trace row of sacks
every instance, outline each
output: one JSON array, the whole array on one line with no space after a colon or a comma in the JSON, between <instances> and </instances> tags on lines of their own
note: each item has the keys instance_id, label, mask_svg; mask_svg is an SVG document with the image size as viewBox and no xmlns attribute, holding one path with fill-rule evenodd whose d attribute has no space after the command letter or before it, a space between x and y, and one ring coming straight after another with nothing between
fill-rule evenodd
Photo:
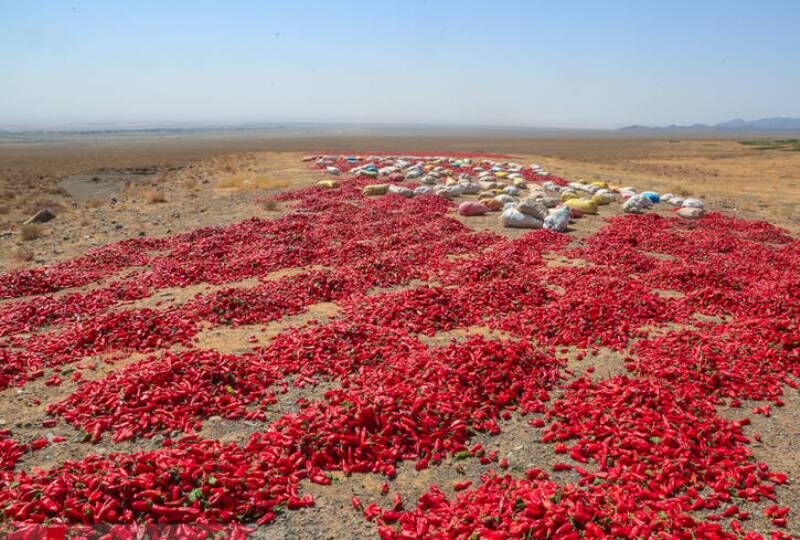
<instances>
[{"instance_id":1,"label":"row of sacks","mask_svg":"<svg viewBox=\"0 0 800 540\"><path fill-rule=\"evenodd\" d=\"M518 187L512 186L495 187L487 186L482 183L474 182L467 179L462 179L455 181L449 181L443 184L428 185L424 184L412 188L390 183L375 184L365 185L361 193L366 196L376 196L390 194L397 194L408 197L412 197L416 195L433 194L452 200L467 195L477 195L493 210L499 209L506 203L516 201L523 191L528 190L527 186ZM317 184L327 188L330 181L321 181Z\"/></svg>"},{"instance_id":2,"label":"row of sacks","mask_svg":"<svg viewBox=\"0 0 800 540\"><path fill-rule=\"evenodd\" d=\"M391 156L340 156L324 155L303 157L303 161L313 161L315 166L335 176L345 173L355 176L384 179L389 182L399 182L405 180L413 180L425 185L433 186L455 180L467 180L471 182L486 182L495 181L518 187L528 181L546 179L552 175L537 164L526 166L511 161L498 161L486 158L449 157Z\"/></svg>"},{"instance_id":3,"label":"row of sacks","mask_svg":"<svg viewBox=\"0 0 800 540\"><path fill-rule=\"evenodd\" d=\"M562 232L566 230L570 217L578 217L585 214L597 214L600 206L612 204L621 198L623 211L627 213L640 213L664 200L673 205L679 204L670 193L660 197L656 192L648 191L638 193L631 188L614 188L603 182L584 183L571 182L564 187L546 181L540 189L531 190L527 198L517 202L512 199L504 200L499 195L494 201L482 200L476 203L471 201L463 203L459 206L459 213L466 216L481 215L493 210L502 210L500 220L504 227L523 228L545 228ZM696 219L704 215L703 202L698 199L688 198L679 200L681 205L676 214L687 219ZM548 195L548 191L560 194L558 198ZM504 203L501 208L496 202L498 198Z\"/></svg>"},{"instance_id":4,"label":"row of sacks","mask_svg":"<svg viewBox=\"0 0 800 540\"><path fill-rule=\"evenodd\" d=\"M501 211L500 220L504 227L534 229L547 229L562 232L566 231L570 217L570 208L559 204L559 200L551 197L532 195L520 200L505 200L501 205L500 201L504 200L502 196L476 201L466 201L461 203L458 208L459 215L468 216L481 216L493 211Z\"/></svg>"},{"instance_id":5,"label":"row of sacks","mask_svg":"<svg viewBox=\"0 0 800 540\"><path fill-rule=\"evenodd\" d=\"M538 190L540 196L545 194L536 180L540 178L551 178L550 174L535 163L527 167L513 162L500 162L488 159L455 158L451 157L417 158L410 156L369 156L365 158L355 156L342 163L342 157L317 157L316 166L328 166L332 162L346 169L350 163L359 163L346 171L351 175L386 180L380 183L366 185L361 189L364 196L376 196L395 194L406 197L428 194L433 194L451 200L466 196L477 196L480 202L472 212L485 207L489 211L499 211L509 204L516 203L532 189ZM324 180L317 183L321 187L338 187L336 180ZM560 201L553 197L547 204L554 206ZM405 181L409 181L408 187L402 185Z\"/></svg>"},{"instance_id":6,"label":"row of sacks","mask_svg":"<svg viewBox=\"0 0 800 540\"><path fill-rule=\"evenodd\" d=\"M584 182L580 181L567 182L557 177L552 177L537 164L525 166L512 162L502 162L484 158L396 156L310 156L306 160L314 160L315 165L335 175L345 172L351 175L382 179L382 183L367 185L362 189L365 196L385 195L390 193L408 197L430 193L452 200L465 196L477 195L479 204L468 204L460 212L464 215L479 215L484 211L505 211L522 200L528 198L543 200L551 210L560 205L566 207L571 215L597 214L599 207L620 202L624 213L642 213L662 202L677 208L677 215L689 219L699 218L704 214L703 201L693 198L683 198L670 193L660 194L653 191L638 192L635 188L613 186L603 181ZM322 180L318 185L329 188L338 187L337 180ZM533 227L535 223L520 219L507 219L509 223L526 223ZM410 181L408 187L395 184Z\"/></svg>"},{"instance_id":7,"label":"row of sacks","mask_svg":"<svg viewBox=\"0 0 800 540\"><path fill-rule=\"evenodd\" d=\"M653 191L638 192L634 187L615 187L601 181L591 182L569 182L565 187L546 182L542 185L545 189L559 193L561 200L564 205L588 214L596 213L598 206L614 203L621 197L623 213L642 213L658 204L665 203L677 208L676 215L688 219L696 219L704 216L704 204L702 200L690 197L682 198L671 193L659 194Z\"/></svg>"},{"instance_id":8,"label":"row of sacks","mask_svg":"<svg viewBox=\"0 0 800 540\"><path fill-rule=\"evenodd\" d=\"M703 216L705 212L704 207L704 202L699 199L690 197L684 198L668 193L661 195L652 191L645 191L637 194L632 188L625 188L624 192L621 192L625 200L623 204L623 211L626 213L632 213L637 214L642 213L655 205L663 203L676 207L676 214L681 217L687 219L697 219Z\"/></svg>"}]
</instances>

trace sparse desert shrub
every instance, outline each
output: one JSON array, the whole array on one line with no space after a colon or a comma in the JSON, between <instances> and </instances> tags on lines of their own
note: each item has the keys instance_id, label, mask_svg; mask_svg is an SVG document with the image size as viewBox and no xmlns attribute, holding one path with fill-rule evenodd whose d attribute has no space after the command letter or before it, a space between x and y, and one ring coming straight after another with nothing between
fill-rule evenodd
<instances>
[{"instance_id":1,"label":"sparse desert shrub","mask_svg":"<svg viewBox=\"0 0 800 540\"><path fill-rule=\"evenodd\" d=\"M10 213L10 209L9 207L4 205L0 205L0 215L5 215Z\"/></svg>"},{"instance_id":2,"label":"sparse desert shrub","mask_svg":"<svg viewBox=\"0 0 800 540\"><path fill-rule=\"evenodd\" d=\"M289 183L284 180L278 180L262 175L250 172L242 172L220 179L217 183L217 187L221 189L249 190L264 189L278 189L288 187Z\"/></svg>"},{"instance_id":3,"label":"sparse desert shrub","mask_svg":"<svg viewBox=\"0 0 800 540\"><path fill-rule=\"evenodd\" d=\"M45 192L52 195L65 196L69 196L68 192L62 188L58 186L51 186L45 188Z\"/></svg>"},{"instance_id":4,"label":"sparse desert shrub","mask_svg":"<svg viewBox=\"0 0 800 540\"><path fill-rule=\"evenodd\" d=\"M92 198L86 200L83 205L87 208L98 208L102 206L103 206L104 202L101 198L96 197L92 197Z\"/></svg>"},{"instance_id":5,"label":"sparse desert shrub","mask_svg":"<svg viewBox=\"0 0 800 540\"><path fill-rule=\"evenodd\" d=\"M26 247L21 246L12 251L12 255L15 260L27 262L30 261L34 258L34 252Z\"/></svg>"},{"instance_id":6,"label":"sparse desert shrub","mask_svg":"<svg viewBox=\"0 0 800 540\"><path fill-rule=\"evenodd\" d=\"M193 190L197 188L197 180L193 177L186 177L188 178L184 178L181 182L181 186L186 189L189 190Z\"/></svg>"},{"instance_id":7,"label":"sparse desert shrub","mask_svg":"<svg viewBox=\"0 0 800 540\"><path fill-rule=\"evenodd\" d=\"M164 203L167 201L165 193L163 191L152 189L146 189L143 193L144 199L147 203L151 204L155 204Z\"/></svg>"},{"instance_id":8,"label":"sparse desert shrub","mask_svg":"<svg viewBox=\"0 0 800 540\"><path fill-rule=\"evenodd\" d=\"M270 199L264 199L259 202L260 207L264 210L269 211L276 211L278 208L278 204L276 200Z\"/></svg>"},{"instance_id":9,"label":"sparse desert shrub","mask_svg":"<svg viewBox=\"0 0 800 540\"><path fill-rule=\"evenodd\" d=\"M32 224L24 224L20 227L20 231L21 237L23 241L31 241L42 237L42 228L40 225L31 223Z\"/></svg>"}]
</instances>

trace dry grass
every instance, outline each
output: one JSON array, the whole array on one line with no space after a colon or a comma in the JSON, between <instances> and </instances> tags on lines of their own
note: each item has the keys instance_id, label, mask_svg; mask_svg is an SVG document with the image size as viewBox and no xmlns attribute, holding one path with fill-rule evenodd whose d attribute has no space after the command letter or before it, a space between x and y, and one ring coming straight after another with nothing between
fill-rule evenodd
<instances>
[{"instance_id":1,"label":"dry grass","mask_svg":"<svg viewBox=\"0 0 800 540\"><path fill-rule=\"evenodd\" d=\"M185 177L180 182L181 187L187 190L192 191L199 189L197 180L193 177Z\"/></svg>"},{"instance_id":2,"label":"dry grass","mask_svg":"<svg viewBox=\"0 0 800 540\"><path fill-rule=\"evenodd\" d=\"M270 176L266 175L249 172L240 172L218 180L216 186L219 189L233 190L237 191L248 190L271 189L283 189L289 186L289 181L275 179ZM225 164L226 168L231 166L231 164Z\"/></svg>"},{"instance_id":3,"label":"dry grass","mask_svg":"<svg viewBox=\"0 0 800 540\"><path fill-rule=\"evenodd\" d=\"M84 202L83 206L86 208L97 208L101 207L105 204L104 203L103 199L97 197L93 197L93 198L88 199Z\"/></svg>"},{"instance_id":4,"label":"dry grass","mask_svg":"<svg viewBox=\"0 0 800 540\"><path fill-rule=\"evenodd\" d=\"M264 199L258 202L260 207L264 210L269 211L274 211L278 210L278 205L277 201L270 199Z\"/></svg>"},{"instance_id":5,"label":"dry grass","mask_svg":"<svg viewBox=\"0 0 800 540\"><path fill-rule=\"evenodd\" d=\"M143 198L146 203L151 204L155 204L166 203L167 201L165 193L162 191L154 189L145 189L142 193Z\"/></svg>"},{"instance_id":6,"label":"dry grass","mask_svg":"<svg viewBox=\"0 0 800 540\"><path fill-rule=\"evenodd\" d=\"M793 221L800 221L800 212L796 204L785 204L781 205L777 205L771 210L779 217Z\"/></svg>"},{"instance_id":7,"label":"dry grass","mask_svg":"<svg viewBox=\"0 0 800 540\"><path fill-rule=\"evenodd\" d=\"M34 252L31 250L23 246L21 246L12 251L12 256L15 260L23 262L28 262L34 259Z\"/></svg>"},{"instance_id":8,"label":"dry grass","mask_svg":"<svg viewBox=\"0 0 800 540\"><path fill-rule=\"evenodd\" d=\"M30 241L35 240L42 237L43 233L43 229L40 225L31 223L32 224L24 224L20 227L20 231L21 237L23 241Z\"/></svg>"}]
</instances>

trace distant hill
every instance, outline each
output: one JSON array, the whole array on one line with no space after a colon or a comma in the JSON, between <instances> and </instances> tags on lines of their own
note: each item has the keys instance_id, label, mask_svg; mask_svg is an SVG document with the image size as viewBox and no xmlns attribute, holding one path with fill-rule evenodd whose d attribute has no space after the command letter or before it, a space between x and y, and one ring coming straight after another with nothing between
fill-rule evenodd
<instances>
[{"instance_id":1,"label":"distant hill","mask_svg":"<svg viewBox=\"0 0 800 540\"><path fill-rule=\"evenodd\" d=\"M728 131L737 132L778 132L783 131L800 132L800 118L784 117L774 117L749 121L741 119L735 119L713 125L702 124L662 126L658 127L638 125L625 126L618 131L637 132L675 132L679 131L686 132L724 132Z\"/></svg>"}]
</instances>

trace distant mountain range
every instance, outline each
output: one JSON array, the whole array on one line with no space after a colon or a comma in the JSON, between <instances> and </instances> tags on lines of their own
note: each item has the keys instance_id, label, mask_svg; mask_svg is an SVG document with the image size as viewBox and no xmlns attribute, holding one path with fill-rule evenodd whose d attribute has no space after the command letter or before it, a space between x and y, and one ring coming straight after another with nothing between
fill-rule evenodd
<instances>
[{"instance_id":1,"label":"distant mountain range","mask_svg":"<svg viewBox=\"0 0 800 540\"><path fill-rule=\"evenodd\" d=\"M715 132L719 131L746 132L779 132L783 131L800 132L800 118L784 117L774 117L749 121L741 119L736 119L712 125L703 124L681 125L673 125L657 127L638 125L625 126L618 131L637 132L681 132L685 131L696 132Z\"/></svg>"}]
</instances>

